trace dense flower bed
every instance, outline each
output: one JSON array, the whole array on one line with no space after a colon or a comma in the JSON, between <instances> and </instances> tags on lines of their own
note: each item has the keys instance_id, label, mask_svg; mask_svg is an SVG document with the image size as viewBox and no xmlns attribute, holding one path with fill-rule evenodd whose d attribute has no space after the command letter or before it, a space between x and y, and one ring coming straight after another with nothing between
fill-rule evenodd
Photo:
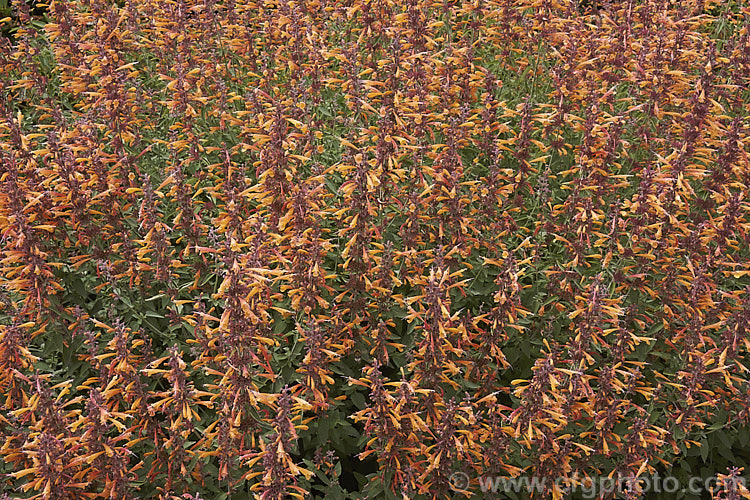
<instances>
[{"instance_id":1,"label":"dense flower bed","mask_svg":"<svg viewBox=\"0 0 750 500\"><path fill-rule=\"evenodd\" d=\"M709 476L750 462L746 426L750 420L750 165L748 158L750 99L750 10L743 2L643 0L580 5L577 1L329 0L270 1L53 0L42 17L17 0L0 44L0 459L0 498L320 498L482 498L480 478L526 475L549 480L535 498L559 498L585 476L636 477L661 472L685 479L706 463ZM750 497L742 487L727 483L716 498Z\"/></svg>"}]
</instances>

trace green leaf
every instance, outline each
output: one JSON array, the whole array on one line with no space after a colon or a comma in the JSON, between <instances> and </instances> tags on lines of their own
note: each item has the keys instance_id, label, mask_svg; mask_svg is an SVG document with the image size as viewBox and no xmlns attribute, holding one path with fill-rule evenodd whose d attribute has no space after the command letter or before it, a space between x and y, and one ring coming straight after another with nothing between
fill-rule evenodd
<instances>
[{"instance_id":1,"label":"green leaf","mask_svg":"<svg viewBox=\"0 0 750 500\"><path fill-rule=\"evenodd\" d=\"M740 445L742 448L746 448L746 444L748 443L748 437L749 437L747 432L739 432L737 436L737 440Z\"/></svg>"},{"instance_id":2,"label":"green leaf","mask_svg":"<svg viewBox=\"0 0 750 500\"><path fill-rule=\"evenodd\" d=\"M350 397L351 400L354 404L357 409L364 409L366 406L366 402L364 396L359 392L354 392Z\"/></svg>"},{"instance_id":3,"label":"green leaf","mask_svg":"<svg viewBox=\"0 0 750 500\"><path fill-rule=\"evenodd\" d=\"M700 442L700 451L701 457L704 462L706 462L709 452L708 441L706 438L702 438Z\"/></svg>"},{"instance_id":4,"label":"green leaf","mask_svg":"<svg viewBox=\"0 0 750 500\"><path fill-rule=\"evenodd\" d=\"M329 427L332 419L327 418L323 418L318 421L317 434L317 440L318 444L323 444L328 442L329 434Z\"/></svg>"}]
</instances>

